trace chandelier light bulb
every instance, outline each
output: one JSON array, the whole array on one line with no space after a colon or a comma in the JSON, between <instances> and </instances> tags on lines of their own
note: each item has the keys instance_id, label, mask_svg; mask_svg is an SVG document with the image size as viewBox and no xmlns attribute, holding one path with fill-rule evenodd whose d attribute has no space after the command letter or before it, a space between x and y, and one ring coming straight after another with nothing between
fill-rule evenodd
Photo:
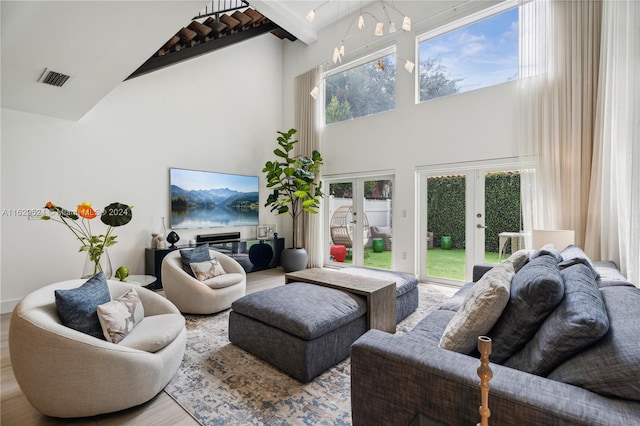
<instances>
[{"instance_id":1,"label":"chandelier light bulb","mask_svg":"<svg viewBox=\"0 0 640 426\"><path fill-rule=\"evenodd\" d=\"M406 60L404 66L405 69L410 73L412 73L414 69L415 65L412 61L408 60Z\"/></svg>"},{"instance_id":2,"label":"chandelier light bulb","mask_svg":"<svg viewBox=\"0 0 640 426\"><path fill-rule=\"evenodd\" d=\"M339 50L339 54L342 56L344 56L345 52L345 48L344 43L342 43Z\"/></svg>"},{"instance_id":3,"label":"chandelier light bulb","mask_svg":"<svg viewBox=\"0 0 640 426\"><path fill-rule=\"evenodd\" d=\"M314 99L318 99L317 98L319 94L319 90L318 86L316 86L311 90L310 94Z\"/></svg>"},{"instance_id":4,"label":"chandelier light bulb","mask_svg":"<svg viewBox=\"0 0 640 426\"><path fill-rule=\"evenodd\" d=\"M403 20L402 28L406 31L411 31L411 19L407 16L405 16Z\"/></svg>"},{"instance_id":5,"label":"chandelier light bulb","mask_svg":"<svg viewBox=\"0 0 640 426\"><path fill-rule=\"evenodd\" d=\"M383 36L383 28L384 24L382 22L378 22L376 25L374 33L377 36Z\"/></svg>"},{"instance_id":6,"label":"chandelier light bulb","mask_svg":"<svg viewBox=\"0 0 640 426\"><path fill-rule=\"evenodd\" d=\"M390 35L391 33L395 33L396 32L396 28L394 23L390 21L389 24L389 31Z\"/></svg>"},{"instance_id":7,"label":"chandelier light bulb","mask_svg":"<svg viewBox=\"0 0 640 426\"><path fill-rule=\"evenodd\" d=\"M363 15L360 15L358 19L358 27L361 31L365 26L364 19Z\"/></svg>"},{"instance_id":8,"label":"chandelier light bulb","mask_svg":"<svg viewBox=\"0 0 640 426\"><path fill-rule=\"evenodd\" d=\"M315 17L315 10L311 10L306 16L307 21L310 23L312 23Z\"/></svg>"},{"instance_id":9,"label":"chandelier light bulb","mask_svg":"<svg viewBox=\"0 0 640 426\"><path fill-rule=\"evenodd\" d=\"M333 57L333 61L335 65L338 61L339 60L341 61L340 53L338 47L334 48Z\"/></svg>"}]
</instances>

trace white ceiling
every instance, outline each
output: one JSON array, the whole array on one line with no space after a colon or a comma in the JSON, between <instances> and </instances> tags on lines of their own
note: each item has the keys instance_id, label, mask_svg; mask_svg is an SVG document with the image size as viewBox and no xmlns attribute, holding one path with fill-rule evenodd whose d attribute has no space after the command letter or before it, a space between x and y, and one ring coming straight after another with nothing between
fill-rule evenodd
<instances>
[{"instance_id":1,"label":"white ceiling","mask_svg":"<svg viewBox=\"0 0 640 426\"><path fill-rule=\"evenodd\" d=\"M208 0L73 1L13 1L1 0L0 4L1 24L1 107L78 121L105 96L148 59L173 35L209 4ZM250 0L250 5L306 44L312 44L317 40L319 31L334 22L370 6L379 0ZM70 80L61 88L46 85L38 82L45 68L70 75ZM317 10L313 23L307 22L306 17L311 8ZM448 3L431 0L414 3L425 5L429 3Z\"/></svg>"}]
</instances>

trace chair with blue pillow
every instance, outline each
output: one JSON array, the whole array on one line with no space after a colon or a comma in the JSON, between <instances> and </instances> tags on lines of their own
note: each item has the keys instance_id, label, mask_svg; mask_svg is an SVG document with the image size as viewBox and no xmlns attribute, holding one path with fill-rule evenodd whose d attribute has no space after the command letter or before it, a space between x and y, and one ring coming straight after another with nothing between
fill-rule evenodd
<instances>
[{"instance_id":1,"label":"chair with blue pillow","mask_svg":"<svg viewBox=\"0 0 640 426\"><path fill-rule=\"evenodd\" d=\"M28 401L40 412L49 416L65 418L85 417L118 411L145 403L157 395L169 382L180 366L186 348L186 331L184 318L173 304L160 295L141 287L118 281L107 281L101 273L100 279L64 281L42 287L23 298L14 309L11 319L9 335L9 347L12 367L17 381ZM115 339L108 340L106 336L113 325L105 325L97 309L119 301L128 294L135 293L136 323Z\"/></svg>"},{"instance_id":2,"label":"chair with blue pillow","mask_svg":"<svg viewBox=\"0 0 640 426\"><path fill-rule=\"evenodd\" d=\"M246 272L238 262L229 256L217 251L209 249L208 245L203 245L193 249L175 250L166 255L162 262L161 272L164 291L167 298L179 308L180 312L192 314L212 314L230 308L233 301L245 295L246 289Z\"/></svg>"}]
</instances>

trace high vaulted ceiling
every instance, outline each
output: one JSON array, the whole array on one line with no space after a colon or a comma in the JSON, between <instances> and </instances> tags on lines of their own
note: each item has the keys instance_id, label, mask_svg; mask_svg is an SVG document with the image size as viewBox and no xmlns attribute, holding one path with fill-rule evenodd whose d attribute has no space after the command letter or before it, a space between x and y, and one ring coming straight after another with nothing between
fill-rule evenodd
<instances>
[{"instance_id":1,"label":"high vaulted ceiling","mask_svg":"<svg viewBox=\"0 0 640 426\"><path fill-rule=\"evenodd\" d=\"M202 11L209 2L205 0L77 1L14 1L2 0L0 4L1 24L1 86L2 107L72 120L79 120L105 96L141 65L183 26ZM299 0L250 0L251 6L306 44L315 43L321 29L361 8L369 6L374 0L303 1ZM69 75L69 80L62 88L39 83L46 69ZM311 24L305 19L310 9L317 9L315 20Z\"/></svg>"}]
</instances>

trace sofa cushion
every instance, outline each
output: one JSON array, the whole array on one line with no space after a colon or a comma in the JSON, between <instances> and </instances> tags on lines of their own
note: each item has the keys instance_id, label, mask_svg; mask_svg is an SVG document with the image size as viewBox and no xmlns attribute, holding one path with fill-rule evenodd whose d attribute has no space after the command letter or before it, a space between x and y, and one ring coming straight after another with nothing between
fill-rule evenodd
<instances>
[{"instance_id":1,"label":"sofa cushion","mask_svg":"<svg viewBox=\"0 0 640 426\"><path fill-rule=\"evenodd\" d=\"M548 378L582 387L599 394L612 396L640 401L640 351L638 345L640 341L640 326L639 322L640 304L640 289L635 287L624 286L602 288L601 291L607 311L610 327L606 335L599 341L587 349L567 360L550 373Z\"/></svg>"},{"instance_id":2,"label":"sofa cushion","mask_svg":"<svg viewBox=\"0 0 640 426\"><path fill-rule=\"evenodd\" d=\"M105 339L110 342L114 343L118 343L131 332L136 325L144 318L144 308L135 289L131 288L118 298L97 307L97 312L100 324L102 328Z\"/></svg>"},{"instance_id":3,"label":"sofa cushion","mask_svg":"<svg viewBox=\"0 0 640 426\"><path fill-rule=\"evenodd\" d=\"M607 331L609 327L608 317L601 293L596 283L592 272L588 266L580 262L560 271L564 281L564 298L555 310L547 317L531 340L525 345L523 349L507 360L503 365L523 371L538 375L545 376L568 358L600 339Z\"/></svg>"},{"instance_id":4,"label":"sofa cushion","mask_svg":"<svg viewBox=\"0 0 640 426\"><path fill-rule=\"evenodd\" d=\"M180 252L182 260L182 264L183 270L191 276L195 278L195 275L191 268L190 264L195 263L202 262L210 260L209 245L207 244L203 244L191 249L181 249Z\"/></svg>"},{"instance_id":5,"label":"sofa cushion","mask_svg":"<svg viewBox=\"0 0 640 426\"><path fill-rule=\"evenodd\" d=\"M99 339L105 339L99 320L97 313L97 309L98 305L109 302L111 297L104 273L100 272L76 289L55 290L56 309L63 325L76 330L90 335Z\"/></svg>"},{"instance_id":6,"label":"sofa cushion","mask_svg":"<svg viewBox=\"0 0 640 426\"><path fill-rule=\"evenodd\" d=\"M599 273L596 268L594 264L588 256L584 252L581 248L575 245L570 245L563 249L561 253L562 260L558 266L562 269L576 264L581 263L588 267L596 279L599 278Z\"/></svg>"},{"instance_id":7,"label":"sofa cushion","mask_svg":"<svg viewBox=\"0 0 640 426\"><path fill-rule=\"evenodd\" d=\"M476 349L478 336L484 335L489 332L501 314L509 299L509 292L511 280L515 273L512 262L508 260L491 269L470 289L460 307L447 326L439 342L441 348L463 353L469 353Z\"/></svg>"},{"instance_id":8,"label":"sofa cushion","mask_svg":"<svg viewBox=\"0 0 640 426\"><path fill-rule=\"evenodd\" d=\"M153 353L159 351L175 340L185 327L185 320L183 316L179 314L161 314L146 317L123 339L118 343L122 346Z\"/></svg>"},{"instance_id":9,"label":"sofa cushion","mask_svg":"<svg viewBox=\"0 0 640 426\"><path fill-rule=\"evenodd\" d=\"M213 289L219 289L231 286L240 283L244 278L242 274L238 273L227 273L205 280L204 284Z\"/></svg>"},{"instance_id":10,"label":"sofa cushion","mask_svg":"<svg viewBox=\"0 0 640 426\"><path fill-rule=\"evenodd\" d=\"M514 275L511 284L509 301L502 314L489 334L493 341L491 361L500 364L504 363L507 359L520 350L534 335L542 323L547 317L558 305L564 296L564 282L557 265L557 260L554 255L548 254L544 255L540 254L535 257Z\"/></svg>"},{"instance_id":11,"label":"sofa cushion","mask_svg":"<svg viewBox=\"0 0 640 426\"><path fill-rule=\"evenodd\" d=\"M445 310L456 311L460 309L460 307L468 294L476 283L474 282L468 282L463 285L453 296L443 302L438 309L441 310Z\"/></svg>"},{"instance_id":12,"label":"sofa cushion","mask_svg":"<svg viewBox=\"0 0 640 426\"><path fill-rule=\"evenodd\" d=\"M366 302L362 297L341 291L311 284L295 282L289 284L253 293L242 297L232 303L232 310L238 313L281 330L305 340L312 340L351 322L362 316L366 313Z\"/></svg>"},{"instance_id":13,"label":"sofa cushion","mask_svg":"<svg viewBox=\"0 0 640 426\"><path fill-rule=\"evenodd\" d=\"M450 310L435 310L426 315L421 321L412 328L408 335L423 341L427 340L438 346L441 337L448 324L455 314L455 312Z\"/></svg>"}]
</instances>

